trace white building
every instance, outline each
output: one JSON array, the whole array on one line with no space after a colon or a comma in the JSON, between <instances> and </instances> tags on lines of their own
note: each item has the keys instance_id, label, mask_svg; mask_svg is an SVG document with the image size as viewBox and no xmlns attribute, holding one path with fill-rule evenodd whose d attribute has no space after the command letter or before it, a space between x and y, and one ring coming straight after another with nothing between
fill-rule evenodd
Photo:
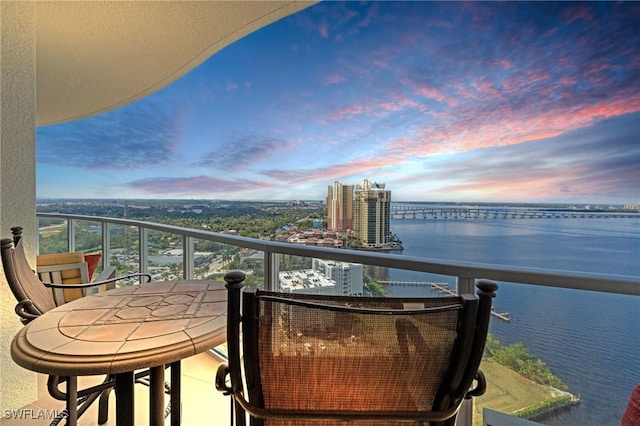
<instances>
[{"instance_id":1,"label":"white building","mask_svg":"<svg viewBox=\"0 0 640 426\"><path fill-rule=\"evenodd\" d=\"M363 295L363 284L364 272L363 265L359 264L318 259L313 259L312 269L288 271L279 273L280 291L285 292L311 294L334 295L340 295L344 296L353 295Z\"/></svg>"},{"instance_id":2,"label":"white building","mask_svg":"<svg viewBox=\"0 0 640 426\"><path fill-rule=\"evenodd\" d=\"M311 294L336 295L336 282L327 278L320 272L313 270L294 270L294 271L279 272L280 291L284 292L293 293Z\"/></svg>"},{"instance_id":3,"label":"white building","mask_svg":"<svg viewBox=\"0 0 640 426\"><path fill-rule=\"evenodd\" d=\"M319 259L313 259L313 269L320 272L326 277L332 280L336 283L336 295L354 295L363 296L363 288L364 270L363 265L359 264Z\"/></svg>"}]
</instances>

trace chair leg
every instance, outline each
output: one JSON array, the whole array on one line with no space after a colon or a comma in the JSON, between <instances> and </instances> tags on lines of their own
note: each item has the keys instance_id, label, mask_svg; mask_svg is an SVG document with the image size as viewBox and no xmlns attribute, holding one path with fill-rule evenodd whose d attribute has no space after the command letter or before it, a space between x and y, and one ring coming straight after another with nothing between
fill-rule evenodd
<instances>
[{"instance_id":1,"label":"chair leg","mask_svg":"<svg viewBox=\"0 0 640 426\"><path fill-rule=\"evenodd\" d=\"M182 411L181 402L181 361L179 360L170 365L170 374L171 378L170 395L171 419L171 426L177 426L181 424L182 416L181 409Z\"/></svg>"},{"instance_id":2,"label":"chair leg","mask_svg":"<svg viewBox=\"0 0 640 426\"><path fill-rule=\"evenodd\" d=\"M67 426L76 426L78 418L78 396L77 377L71 376L66 378L67 384L67 392L66 407L68 415L67 418Z\"/></svg>"},{"instance_id":3,"label":"chair leg","mask_svg":"<svg viewBox=\"0 0 640 426\"><path fill-rule=\"evenodd\" d=\"M99 398L98 422L99 426L104 424L107 423L108 419L109 411L109 400L110 394L113 388L108 388L102 392Z\"/></svg>"},{"instance_id":4,"label":"chair leg","mask_svg":"<svg viewBox=\"0 0 640 426\"><path fill-rule=\"evenodd\" d=\"M116 426L132 426L134 423L134 372L125 372L116 374L115 384L116 400L116 408L117 412L116 419Z\"/></svg>"}]
</instances>

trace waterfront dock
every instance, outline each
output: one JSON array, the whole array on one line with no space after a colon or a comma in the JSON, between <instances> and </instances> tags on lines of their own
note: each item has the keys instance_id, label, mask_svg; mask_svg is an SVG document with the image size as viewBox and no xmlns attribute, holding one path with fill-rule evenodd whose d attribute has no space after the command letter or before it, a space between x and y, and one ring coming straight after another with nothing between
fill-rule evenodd
<instances>
[{"instance_id":1,"label":"waterfront dock","mask_svg":"<svg viewBox=\"0 0 640 426\"><path fill-rule=\"evenodd\" d=\"M419 286L430 286L432 290L436 291L436 292L450 296L458 296L457 291L449 288L449 284L445 282L432 282L410 281L378 281L379 283L384 285ZM493 306L490 314L501 320L506 322L510 322L510 312L497 312Z\"/></svg>"}]
</instances>

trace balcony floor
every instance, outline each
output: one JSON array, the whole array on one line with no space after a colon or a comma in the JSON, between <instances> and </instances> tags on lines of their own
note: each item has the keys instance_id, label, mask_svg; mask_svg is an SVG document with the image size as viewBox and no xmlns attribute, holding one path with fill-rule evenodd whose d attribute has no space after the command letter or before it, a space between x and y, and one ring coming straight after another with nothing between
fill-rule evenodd
<instances>
[{"instance_id":1,"label":"balcony floor","mask_svg":"<svg viewBox=\"0 0 640 426\"><path fill-rule=\"evenodd\" d=\"M201 354L182 360L182 426L200 426L204 424L214 426L229 425L229 400L215 389L214 380L219 361L206 354ZM48 394L46 385L47 375L39 375L38 389L39 393L39 399L26 407L24 411L32 418L14 419L0 418L0 425L5 426L44 426L50 424L51 418L38 418L38 414L43 417L54 411L58 412L64 409L64 402L55 400ZM148 424L148 389L138 383L135 387L135 398L136 424L144 425ZM89 409L79 420L78 426L97 426L97 403L94 403ZM112 391L110 398L109 406L110 410L109 420L105 425L115 425L115 395ZM96 378L80 378L79 385L96 382Z\"/></svg>"}]
</instances>

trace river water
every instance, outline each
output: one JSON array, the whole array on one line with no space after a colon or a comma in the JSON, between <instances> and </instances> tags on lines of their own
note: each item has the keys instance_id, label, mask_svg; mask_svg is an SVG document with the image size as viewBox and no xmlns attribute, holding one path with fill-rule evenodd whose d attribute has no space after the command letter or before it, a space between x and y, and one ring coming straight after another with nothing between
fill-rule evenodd
<instances>
[{"instance_id":1,"label":"river water","mask_svg":"<svg viewBox=\"0 0 640 426\"><path fill-rule=\"evenodd\" d=\"M500 288L494 304L496 310L510 312L511 318L509 324L492 317L490 330L504 345L523 341L534 355L546 362L553 372L567 384L571 393L580 395L582 403L558 411L540 421L547 425L594 426L618 425L632 389L640 380L640 297L499 282ZM461 261L633 276L640 278L640 219L597 219L546 218L542 219L392 219L391 229L403 242L405 255ZM442 281L455 285L454 278L406 271L391 270L389 280ZM428 290L412 287L391 285L388 290L393 294L414 294Z\"/></svg>"}]
</instances>

